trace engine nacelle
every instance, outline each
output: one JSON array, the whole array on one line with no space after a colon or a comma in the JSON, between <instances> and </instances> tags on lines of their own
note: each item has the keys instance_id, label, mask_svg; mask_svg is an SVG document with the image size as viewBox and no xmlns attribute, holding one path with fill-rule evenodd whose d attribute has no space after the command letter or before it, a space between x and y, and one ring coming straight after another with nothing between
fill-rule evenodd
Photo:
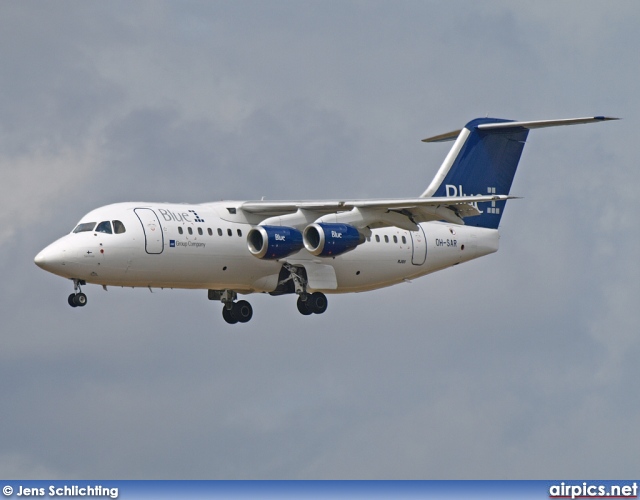
<instances>
[{"instance_id":1,"label":"engine nacelle","mask_svg":"<svg viewBox=\"0 0 640 500\"><path fill-rule=\"evenodd\" d=\"M347 224L333 223L313 223L305 228L303 235L303 240L305 248L312 254L318 256L334 256L342 254L357 247L359 244L363 243L365 239L356 228Z\"/></svg>"},{"instance_id":2,"label":"engine nacelle","mask_svg":"<svg viewBox=\"0 0 640 500\"><path fill-rule=\"evenodd\" d=\"M302 249L303 245L302 233L295 228L283 226L257 226L249 231L247 238L248 248L251 254L258 258L273 260L288 256Z\"/></svg>"}]
</instances>

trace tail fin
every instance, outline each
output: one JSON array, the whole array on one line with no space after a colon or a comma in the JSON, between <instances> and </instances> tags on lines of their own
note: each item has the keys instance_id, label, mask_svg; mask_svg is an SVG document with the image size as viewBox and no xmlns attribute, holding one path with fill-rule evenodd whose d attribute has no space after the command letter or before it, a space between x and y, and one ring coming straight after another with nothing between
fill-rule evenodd
<instances>
[{"instance_id":1,"label":"tail fin","mask_svg":"<svg viewBox=\"0 0 640 500\"><path fill-rule=\"evenodd\" d=\"M442 197L495 194L500 195L508 195L530 129L554 126L596 122L615 119L601 116L584 118L521 122L492 118L479 118L470 122L461 130L425 139L424 142L442 142L456 139L453 146L433 180L421 197ZM471 217L465 221L469 225L497 229L507 201L496 201L480 204L481 215Z\"/></svg>"}]
</instances>

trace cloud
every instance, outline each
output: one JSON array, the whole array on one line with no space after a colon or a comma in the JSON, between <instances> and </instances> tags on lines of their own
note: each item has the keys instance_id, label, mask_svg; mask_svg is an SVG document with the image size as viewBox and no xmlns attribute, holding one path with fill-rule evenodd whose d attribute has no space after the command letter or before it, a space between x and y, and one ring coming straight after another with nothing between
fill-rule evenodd
<instances>
[{"instance_id":1,"label":"cloud","mask_svg":"<svg viewBox=\"0 0 640 500\"><path fill-rule=\"evenodd\" d=\"M58 207L62 200L73 200L77 193L90 189L88 182L92 174L101 167L99 144L87 143L81 148L64 147L54 151L45 147L37 148L29 153L15 157L5 156L0 158L0 169L3 173L3 182L0 188L0 246L8 245L18 231L38 223L50 220L52 207Z\"/></svg>"}]
</instances>

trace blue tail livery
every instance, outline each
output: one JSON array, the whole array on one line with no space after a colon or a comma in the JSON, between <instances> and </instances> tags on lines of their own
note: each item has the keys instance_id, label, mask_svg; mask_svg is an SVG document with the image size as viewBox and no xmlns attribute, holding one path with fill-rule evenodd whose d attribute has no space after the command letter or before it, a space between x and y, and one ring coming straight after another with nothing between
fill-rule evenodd
<instances>
[{"instance_id":1,"label":"blue tail livery","mask_svg":"<svg viewBox=\"0 0 640 500\"><path fill-rule=\"evenodd\" d=\"M520 158L530 129L602 121L613 119L606 117L591 117L586 118L521 122L494 118L478 118L468 122L463 129L433 137L424 140L424 142L442 142L456 139L454 145L428 189L423 193L422 197L450 197L480 195L508 195L513 181ZM484 202L478 205L481 214L464 221L468 225L497 229L506 204L506 200Z\"/></svg>"}]
</instances>

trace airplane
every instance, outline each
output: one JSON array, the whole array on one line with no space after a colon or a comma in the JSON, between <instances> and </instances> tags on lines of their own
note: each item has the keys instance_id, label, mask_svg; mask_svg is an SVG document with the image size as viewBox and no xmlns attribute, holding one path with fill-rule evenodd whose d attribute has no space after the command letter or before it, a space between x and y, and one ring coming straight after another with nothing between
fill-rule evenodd
<instances>
[{"instance_id":1,"label":"airplane","mask_svg":"<svg viewBox=\"0 0 640 500\"><path fill-rule=\"evenodd\" d=\"M302 315L321 314L327 310L327 294L362 292L398 284L496 252L499 240L498 226L510 196L510 188L530 129L601 122L618 118L596 116L583 118L530 121L518 121L487 117L474 119L458 130L428 138L423 142L455 141L428 188L416 198L301 201L225 201L197 204L129 202L102 206L83 216L71 232L44 248L34 259L37 267L73 281L74 291L67 299L71 307L85 307L88 298L81 288L88 283L109 286L208 290L208 299L223 302L222 315L227 324L248 323L254 312L248 300L238 300L238 296L264 292L273 296L296 294L297 308Z\"/></svg>"}]
</instances>

